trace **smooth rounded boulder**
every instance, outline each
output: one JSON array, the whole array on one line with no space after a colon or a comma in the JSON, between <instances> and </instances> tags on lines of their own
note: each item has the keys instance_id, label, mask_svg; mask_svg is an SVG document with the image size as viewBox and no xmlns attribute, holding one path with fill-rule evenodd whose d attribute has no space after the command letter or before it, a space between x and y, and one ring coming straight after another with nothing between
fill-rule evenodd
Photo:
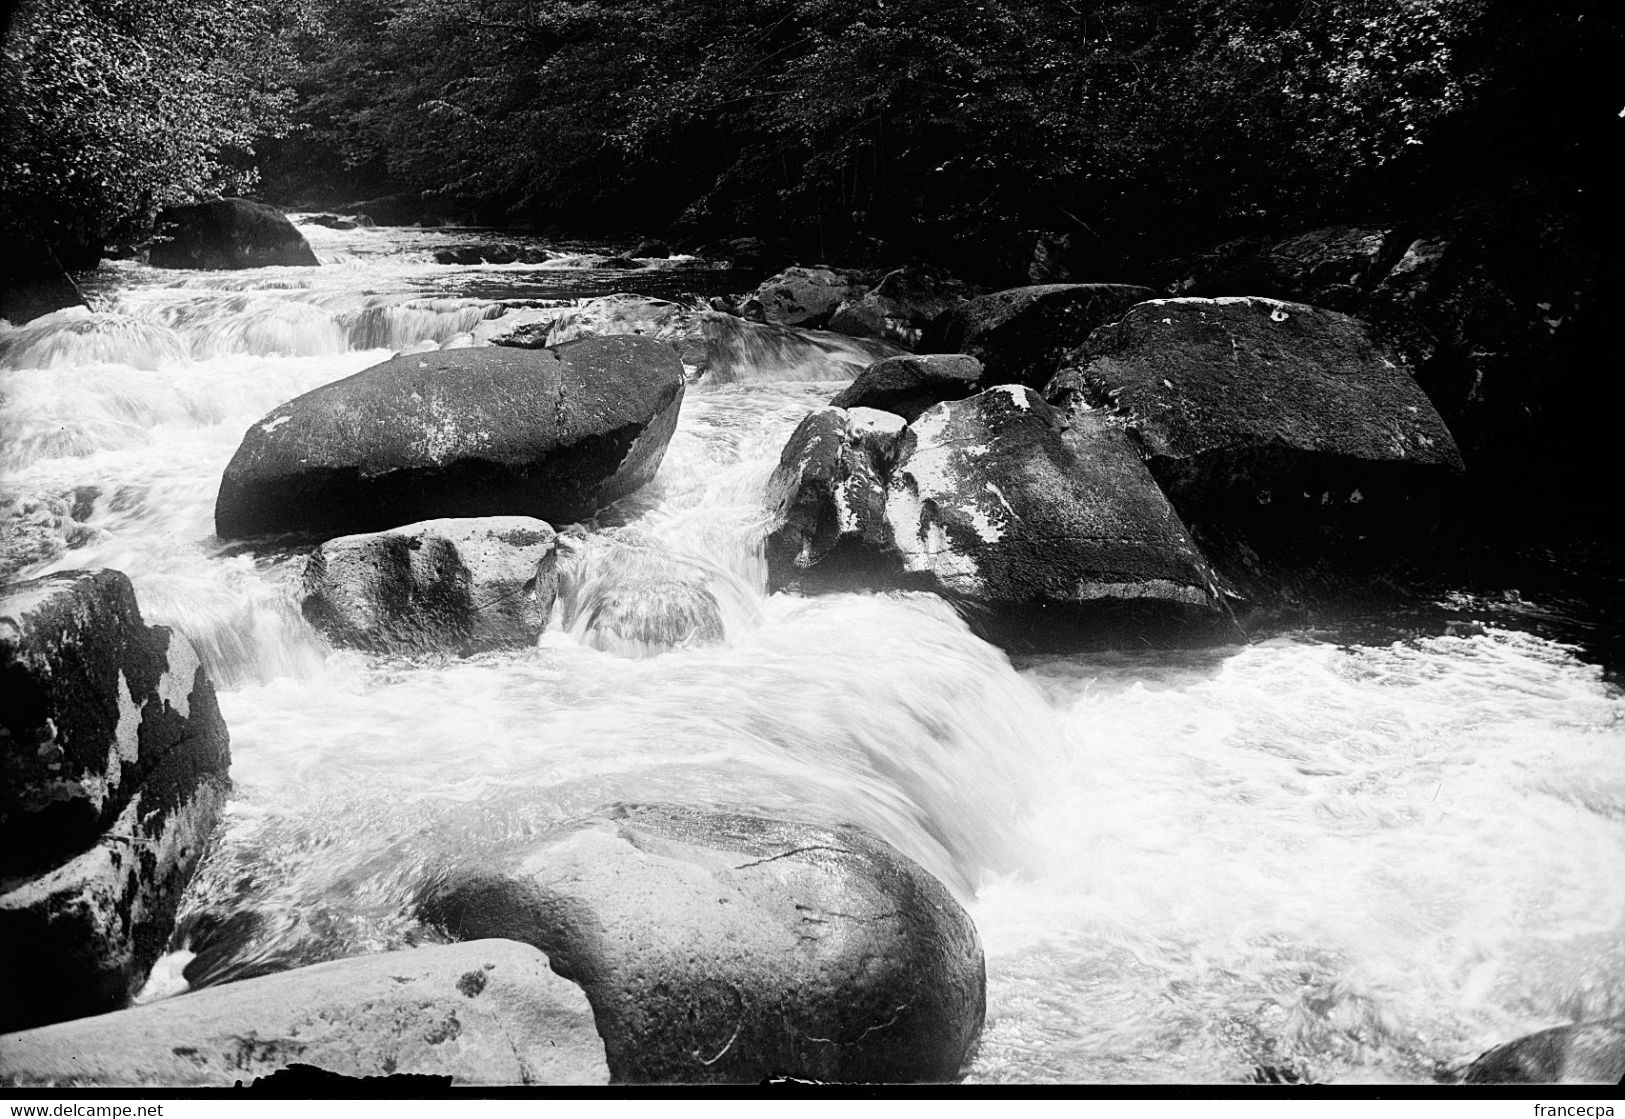
<instances>
[{"instance_id":1,"label":"smooth rounded boulder","mask_svg":"<svg viewBox=\"0 0 1625 1119\"><path fill-rule=\"evenodd\" d=\"M646 484L655 475L676 424L685 386L683 367L670 347L648 338L621 336L587 339L541 351L495 346L402 355L277 407L249 429L223 476L215 511L216 531L223 539L284 533L332 535L371 531L443 517L529 516L558 525L585 518Z\"/></svg>"},{"instance_id":2,"label":"smooth rounded boulder","mask_svg":"<svg viewBox=\"0 0 1625 1119\"><path fill-rule=\"evenodd\" d=\"M150 265L162 268L223 270L271 266L316 266L319 262L306 240L292 223L275 207L235 198L168 207L159 214L155 228L160 238L149 250Z\"/></svg>"},{"instance_id":3,"label":"smooth rounded boulder","mask_svg":"<svg viewBox=\"0 0 1625 1119\"><path fill-rule=\"evenodd\" d=\"M1091 337L1049 388L1050 399L1079 394L1108 409L1132 432L1152 473L1186 519L1267 545L1290 544L1328 533L1347 539L1397 529L1403 514L1436 515L1443 499L1465 468L1450 432L1398 356L1360 321L1337 312L1264 298L1166 299L1145 302Z\"/></svg>"},{"instance_id":4,"label":"smooth rounded boulder","mask_svg":"<svg viewBox=\"0 0 1625 1119\"><path fill-rule=\"evenodd\" d=\"M379 652L471 652L533 644L546 627L556 594L556 535L547 523L524 516L429 520L380 533L351 535L326 541L308 558L303 575L301 608L306 619L334 643Z\"/></svg>"},{"instance_id":5,"label":"smooth rounded boulder","mask_svg":"<svg viewBox=\"0 0 1625 1119\"><path fill-rule=\"evenodd\" d=\"M858 827L824 826L671 805L620 805L561 826L504 866L453 870L426 896L421 915L459 937L520 939L546 951L556 972L581 984L594 1010L614 1083L758 1083L768 1077L874 1082L936 1082L954 1080L979 1035L985 1011L985 968L978 932L944 886L911 861Z\"/></svg>"},{"instance_id":6,"label":"smooth rounded boulder","mask_svg":"<svg viewBox=\"0 0 1625 1119\"><path fill-rule=\"evenodd\" d=\"M1150 289L1125 284L1053 284L1016 288L979 296L955 307L943 319L939 328L921 347L922 351L969 354L982 362L985 370L983 386L1014 383L1040 389L1057 371L1064 357L1082 343L1096 327L1115 321L1132 306L1155 295Z\"/></svg>"},{"instance_id":7,"label":"smooth rounded boulder","mask_svg":"<svg viewBox=\"0 0 1625 1119\"><path fill-rule=\"evenodd\" d=\"M169 935L181 893L191 878L225 800L231 750L212 684L190 642L165 627L144 624L129 581L120 571L69 571L11 585L0 602L0 927L0 941L12 963L5 999L0 999L0 1029L12 1029L119 1008L140 988Z\"/></svg>"},{"instance_id":8,"label":"smooth rounded boulder","mask_svg":"<svg viewBox=\"0 0 1625 1119\"><path fill-rule=\"evenodd\" d=\"M903 355L883 359L865 368L851 384L830 400L830 406L840 408L872 408L894 413L911 422L928 407L939 402L972 395L985 372L977 358L962 354L926 354L922 355Z\"/></svg>"},{"instance_id":9,"label":"smooth rounded boulder","mask_svg":"<svg viewBox=\"0 0 1625 1119\"><path fill-rule=\"evenodd\" d=\"M118 1012L0 1036L0 1073L15 1087L232 1087L298 1065L351 1077L382 1077L394 1074L447 1077L452 1085L604 1085L610 1077L587 999L576 985L553 973L544 954L528 945L502 940L480 940L333 961L156 1001Z\"/></svg>"}]
</instances>

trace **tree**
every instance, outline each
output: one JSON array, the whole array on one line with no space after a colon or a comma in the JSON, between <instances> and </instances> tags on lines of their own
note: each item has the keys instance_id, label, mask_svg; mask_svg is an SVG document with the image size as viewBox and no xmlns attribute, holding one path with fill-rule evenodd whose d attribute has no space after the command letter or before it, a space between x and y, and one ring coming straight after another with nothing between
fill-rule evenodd
<instances>
[{"instance_id":1,"label":"tree","mask_svg":"<svg viewBox=\"0 0 1625 1119\"><path fill-rule=\"evenodd\" d=\"M272 0L24 0L13 14L0 63L0 205L8 226L41 235L70 268L92 265L108 241L140 238L158 207L213 194L240 191L252 183L255 138L279 130L292 97L281 80L290 63L282 38L300 10Z\"/></svg>"}]
</instances>

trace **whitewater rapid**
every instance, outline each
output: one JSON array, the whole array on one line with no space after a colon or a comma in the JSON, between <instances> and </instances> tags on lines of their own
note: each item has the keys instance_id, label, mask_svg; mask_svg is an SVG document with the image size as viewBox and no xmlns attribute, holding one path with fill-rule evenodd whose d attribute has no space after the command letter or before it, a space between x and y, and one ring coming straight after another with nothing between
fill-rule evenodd
<instances>
[{"instance_id":1,"label":"whitewater rapid","mask_svg":"<svg viewBox=\"0 0 1625 1119\"><path fill-rule=\"evenodd\" d=\"M247 426L279 403L412 347L444 344L520 301L536 306L618 288L668 294L716 281L685 260L618 276L593 269L604 254L563 250L545 265L440 267L429 254L469 233L303 228L324 264L216 275L108 265L91 286L96 312L0 333L0 482L8 500L79 493L86 505L67 552L23 573L106 566L130 575L146 620L174 626L195 642L217 684L232 740L234 792L219 836L183 906L178 955L198 929L236 917L244 932L211 970L214 980L434 939L410 914L419 891L449 859L521 845L552 821L627 797L746 808L867 825L941 878L968 905L988 950L989 1017L972 1082L1240 1082L1268 1069L1322 1082L1424 1081L1528 1030L1625 1012L1625 728L1619 691L1582 649L1497 624L1469 597L1452 601L1462 635L1394 632L1380 639L1282 633L1215 650L1011 659L978 639L939 601L927 595L766 596L761 548L766 480L791 429L837 390L850 365L775 367L769 346L727 380L693 384L657 481L584 527L589 533L627 526L729 571L747 596L725 644L630 660L553 631L534 649L466 658L391 658L327 649L298 613L300 550L221 543L211 517L220 474Z\"/></svg>"}]
</instances>

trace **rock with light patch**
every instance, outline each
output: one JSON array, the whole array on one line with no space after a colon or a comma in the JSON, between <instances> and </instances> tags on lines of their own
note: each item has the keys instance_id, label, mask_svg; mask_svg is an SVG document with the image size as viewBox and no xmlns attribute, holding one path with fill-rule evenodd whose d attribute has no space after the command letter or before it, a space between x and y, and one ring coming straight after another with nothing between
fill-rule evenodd
<instances>
[{"instance_id":1,"label":"rock with light patch","mask_svg":"<svg viewBox=\"0 0 1625 1119\"><path fill-rule=\"evenodd\" d=\"M281 532L323 536L370 531L441 517L530 516L556 524L583 519L642 486L654 476L676 423L686 380L672 348L648 338L618 336L586 339L543 351L490 346L398 357L284 403L250 428L223 475L215 511L216 531L226 539Z\"/></svg>"},{"instance_id":2,"label":"rock with light patch","mask_svg":"<svg viewBox=\"0 0 1625 1119\"><path fill-rule=\"evenodd\" d=\"M828 590L890 585L902 570L891 548L891 530L886 518L886 480L897 438L904 426L901 416L872 409L825 407L807 416L788 440L769 483L767 499L774 525L765 546L770 588L779 589Z\"/></svg>"},{"instance_id":3,"label":"rock with light patch","mask_svg":"<svg viewBox=\"0 0 1625 1119\"><path fill-rule=\"evenodd\" d=\"M117 571L63 572L12 586L0 606L0 668L4 678L0 746L0 940L16 965L0 1013L0 1027L14 1028L117 1008L139 988L169 933L180 892L190 878L225 797L230 744L211 683L189 642L164 627L144 625L128 579Z\"/></svg>"},{"instance_id":4,"label":"rock with light patch","mask_svg":"<svg viewBox=\"0 0 1625 1119\"><path fill-rule=\"evenodd\" d=\"M592 1003L615 1083L757 1083L768 1077L877 1082L945 1081L954 1079L980 1032L986 1005L982 947L972 922L944 887L917 865L858 827L824 826L670 805L621 805L560 826L507 865L454 870L424 904L423 916L459 936L521 939L546 951L556 971L582 985Z\"/></svg>"},{"instance_id":5,"label":"rock with light patch","mask_svg":"<svg viewBox=\"0 0 1625 1119\"><path fill-rule=\"evenodd\" d=\"M851 385L831 399L830 406L842 408L865 407L891 412L910 422L931 405L946 400L959 399L972 394L983 375L982 364L972 356L960 354L928 354L924 355L905 355L883 359L865 368Z\"/></svg>"},{"instance_id":6,"label":"rock with light patch","mask_svg":"<svg viewBox=\"0 0 1625 1119\"><path fill-rule=\"evenodd\" d=\"M547 956L532 946L501 940L484 940L345 959L247 980L125 1010L0 1037L0 1065L12 1086L111 1087L231 1087L297 1064L352 1077L416 1074L448 1077L453 1085L605 1085L609 1079L603 1044L595 1030L591 1008L579 987L551 972Z\"/></svg>"},{"instance_id":7,"label":"rock with light patch","mask_svg":"<svg viewBox=\"0 0 1625 1119\"><path fill-rule=\"evenodd\" d=\"M1243 556L1257 550L1302 556L1324 546L1344 547L1365 537L1392 536L1436 516L1464 469L1452 435L1396 354L1361 322L1337 312L1261 298L1168 299L1145 302L1083 345L1048 390L1051 399L1079 397L1104 406L1132 432L1152 473L1185 519L1205 540L1245 540L1245 547L1225 548Z\"/></svg>"},{"instance_id":8,"label":"rock with light patch","mask_svg":"<svg viewBox=\"0 0 1625 1119\"><path fill-rule=\"evenodd\" d=\"M583 338L628 334L651 338L671 346L691 376L703 374L709 366L704 316L700 309L670 301L630 293L617 293L588 301L579 307L566 310L556 321L547 342L554 345Z\"/></svg>"},{"instance_id":9,"label":"rock with light patch","mask_svg":"<svg viewBox=\"0 0 1625 1119\"><path fill-rule=\"evenodd\" d=\"M460 653L533 644L545 628L556 597L555 533L547 523L524 516L430 520L380 533L349 535L324 542L309 558L304 569L302 611L307 619L334 643L382 652L448 651Z\"/></svg>"},{"instance_id":10,"label":"rock with light patch","mask_svg":"<svg viewBox=\"0 0 1625 1119\"><path fill-rule=\"evenodd\" d=\"M842 301L862 295L865 287L856 276L822 267L811 268L796 266L786 269L762 282L742 305L741 315L754 321L793 327L818 328L826 326Z\"/></svg>"},{"instance_id":11,"label":"rock with light patch","mask_svg":"<svg viewBox=\"0 0 1625 1119\"><path fill-rule=\"evenodd\" d=\"M985 372L981 383L985 386L1018 383L1040 389L1058 369L1064 356L1081 344L1096 327L1115 321L1132 306L1154 295L1148 288L1119 284L1053 284L1016 288L980 296L956 306L921 345L921 351L969 354L982 362Z\"/></svg>"},{"instance_id":12,"label":"rock with light patch","mask_svg":"<svg viewBox=\"0 0 1625 1119\"><path fill-rule=\"evenodd\" d=\"M1003 644L1089 645L1126 625L1209 623L1223 619L1218 588L1204 559L1121 431L1098 413L1082 411L1067 419L1025 386L1009 385L930 408L901 434L889 479L885 512L904 571L903 584L937 592L958 605L974 626Z\"/></svg>"}]
</instances>

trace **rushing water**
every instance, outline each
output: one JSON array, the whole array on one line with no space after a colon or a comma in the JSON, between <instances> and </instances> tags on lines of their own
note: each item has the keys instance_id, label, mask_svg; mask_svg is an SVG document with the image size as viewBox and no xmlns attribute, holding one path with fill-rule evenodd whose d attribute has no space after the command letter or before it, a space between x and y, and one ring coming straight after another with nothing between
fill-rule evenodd
<instances>
[{"instance_id":1,"label":"rushing water","mask_svg":"<svg viewBox=\"0 0 1625 1119\"><path fill-rule=\"evenodd\" d=\"M1625 730L1619 691L1585 652L1468 595L1444 604L1460 635L1366 638L1288 633L1214 651L1049 657L1013 664L929 595L765 596L763 488L789 430L838 386L810 379L829 343L810 339L784 364L764 333L736 345L728 374L693 385L658 479L586 528L589 536L655 541L705 566L728 594L724 643L663 653L606 648L565 619L532 650L459 659L374 657L326 649L298 614L295 590L303 554L223 545L211 533L218 478L247 426L280 402L409 348L452 342L517 299L532 305L611 291L722 291L729 278L681 259L620 275L583 250L537 265L437 267L428 254L467 233L305 228L324 265L219 274L107 266L92 288L97 312L0 332L0 469L8 498L78 496L69 551L25 573L108 565L131 576L146 617L187 633L212 671L232 737L234 793L219 840L188 896L172 965L203 949L202 983L422 941L433 936L410 918L414 894L449 858L523 843L549 822L617 798L659 798L864 823L940 876L970 907L988 950L989 1014L971 1081L1246 1081L1259 1074L1345 1082L1424 1081L1523 1031L1625 1011ZM831 380L850 375L855 357L834 353L823 368Z\"/></svg>"}]
</instances>

